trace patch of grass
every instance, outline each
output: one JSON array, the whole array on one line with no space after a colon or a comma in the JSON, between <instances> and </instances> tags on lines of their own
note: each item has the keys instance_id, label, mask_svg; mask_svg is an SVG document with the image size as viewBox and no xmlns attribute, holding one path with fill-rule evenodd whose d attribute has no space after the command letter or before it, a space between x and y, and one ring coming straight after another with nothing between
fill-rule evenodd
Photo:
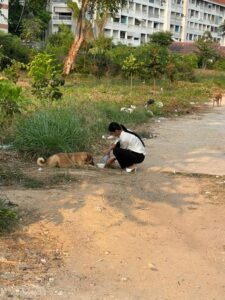
<instances>
[{"instance_id":1,"label":"patch of grass","mask_svg":"<svg viewBox=\"0 0 225 300\"><path fill-rule=\"evenodd\" d=\"M16 168L6 167L1 167L0 165L0 185L10 185L14 183L20 183L22 180L24 176L20 169Z\"/></svg>"},{"instance_id":2,"label":"patch of grass","mask_svg":"<svg viewBox=\"0 0 225 300\"><path fill-rule=\"evenodd\" d=\"M64 174L57 174L51 177L48 182L49 185L54 185L58 184L69 183L77 181L77 179L73 176L69 175L71 174L66 173Z\"/></svg>"},{"instance_id":3,"label":"patch of grass","mask_svg":"<svg viewBox=\"0 0 225 300\"><path fill-rule=\"evenodd\" d=\"M4 233L12 231L14 227L18 224L19 220L18 212L15 208L10 201L1 195L0 196L0 233Z\"/></svg>"},{"instance_id":4,"label":"patch of grass","mask_svg":"<svg viewBox=\"0 0 225 300\"><path fill-rule=\"evenodd\" d=\"M21 183L22 183L22 186L26 188L35 189L42 188L46 185L45 184L44 182L33 178L25 177L24 177Z\"/></svg>"},{"instance_id":5,"label":"patch of grass","mask_svg":"<svg viewBox=\"0 0 225 300\"><path fill-rule=\"evenodd\" d=\"M145 109L137 109L131 114L120 111L120 106L117 104L103 102L101 103L87 104L64 107L53 108L46 111L40 111L22 119L16 124L14 145L16 149L22 152L37 156L48 156L58 152L66 152L89 151L93 150L92 146L101 138L102 134L106 132L108 125L112 120L127 125L131 124L134 126L149 120L149 115Z\"/></svg>"}]
</instances>

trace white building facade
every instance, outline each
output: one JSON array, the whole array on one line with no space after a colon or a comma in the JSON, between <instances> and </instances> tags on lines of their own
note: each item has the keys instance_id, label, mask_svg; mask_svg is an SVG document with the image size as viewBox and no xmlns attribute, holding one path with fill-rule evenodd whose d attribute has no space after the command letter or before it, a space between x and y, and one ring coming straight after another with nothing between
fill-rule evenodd
<instances>
[{"instance_id":1,"label":"white building facade","mask_svg":"<svg viewBox=\"0 0 225 300\"><path fill-rule=\"evenodd\" d=\"M4 33L8 33L8 0L0 0L0 30L6 32Z\"/></svg>"},{"instance_id":2,"label":"white building facade","mask_svg":"<svg viewBox=\"0 0 225 300\"><path fill-rule=\"evenodd\" d=\"M109 18L104 30L105 36L113 38L114 43L121 43L136 46L149 41L150 34L159 31L170 31L173 35L173 40L178 41L187 42L194 41L201 37L205 31L210 31L214 39L224 46L224 40L221 35L218 27L224 22L225 14L225 0L168 0L134 0L128 2L127 6L121 9L118 14L114 17ZM51 0L49 9L52 14L52 18L49 31L51 33L57 32L59 24L65 24L71 27L73 32L75 27L71 12L66 4L66 0Z\"/></svg>"}]
</instances>

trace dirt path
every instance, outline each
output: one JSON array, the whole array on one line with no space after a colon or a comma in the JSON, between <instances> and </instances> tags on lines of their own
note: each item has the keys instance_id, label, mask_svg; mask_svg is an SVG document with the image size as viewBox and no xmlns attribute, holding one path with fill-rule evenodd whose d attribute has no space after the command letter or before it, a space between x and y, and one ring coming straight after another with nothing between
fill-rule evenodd
<instances>
[{"instance_id":1,"label":"dirt path","mask_svg":"<svg viewBox=\"0 0 225 300\"><path fill-rule=\"evenodd\" d=\"M69 184L62 188L46 190L3 189L9 198L24 207L30 207L37 212L37 218L28 226L29 234L39 234L44 231L52 238L64 253L64 266L48 268L44 282L36 280L29 285L25 282L10 288L1 290L3 299L8 299L10 289L12 299L71 300L185 300L225 300L225 238L224 234L225 214L225 170L225 107L221 107L201 116L191 116L174 120L164 120L149 127L158 134L158 138L147 141L147 158L136 174L126 174L116 170L71 171L78 179L81 175L84 180ZM192 173L198 173L195 177Z\"/></svg>"}]
</instances>

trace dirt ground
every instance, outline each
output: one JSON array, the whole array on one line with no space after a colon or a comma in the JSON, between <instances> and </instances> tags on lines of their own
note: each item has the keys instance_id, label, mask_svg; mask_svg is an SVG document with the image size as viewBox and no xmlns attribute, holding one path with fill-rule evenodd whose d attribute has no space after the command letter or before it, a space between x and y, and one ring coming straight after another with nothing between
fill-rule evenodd
<instances>
[{"instance_id":1,"label":"dirt ground","mask_svg":"<svg viewBox=\"0 0 225 300\"><path fill-rule=\"evenodd\" d=\"M155 133L157 138L146 140L147 158L135 174L127 174L117 169L71 169L67 172L77 180L47 188L29 189L18 186L1 187L1 192L26 211L23 229L9 237L0 239L0 299L86 300L225 300L225 217L225 105L221 108L209 108L206 113L173 119L157 119L147 125L145 129ZM41 173L35 165L28 168L30 174L37 174L46 178L54 172L64 171L44 169Z\"/></svg>"}]
</instances>

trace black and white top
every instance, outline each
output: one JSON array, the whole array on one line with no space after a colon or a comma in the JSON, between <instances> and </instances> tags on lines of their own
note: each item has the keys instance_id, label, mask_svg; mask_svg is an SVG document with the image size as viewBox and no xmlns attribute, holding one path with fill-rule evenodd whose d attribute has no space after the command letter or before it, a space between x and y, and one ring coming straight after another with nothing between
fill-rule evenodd
<instances>
[{"instance_id":1,"label":"black and white top","mask_svg":"<svg viewBox=\"0 0 225 300\"><path fill-rule=\"evenodd\" d=\"M145 155L146 155L146 153L145 148L140 139L136 136L128 132L122 131L119 137L115 142L115 144L118 142L120 142L120 147L123 149L127 149L132 151L138 153Z\"/></svg>"}]
</instances>

